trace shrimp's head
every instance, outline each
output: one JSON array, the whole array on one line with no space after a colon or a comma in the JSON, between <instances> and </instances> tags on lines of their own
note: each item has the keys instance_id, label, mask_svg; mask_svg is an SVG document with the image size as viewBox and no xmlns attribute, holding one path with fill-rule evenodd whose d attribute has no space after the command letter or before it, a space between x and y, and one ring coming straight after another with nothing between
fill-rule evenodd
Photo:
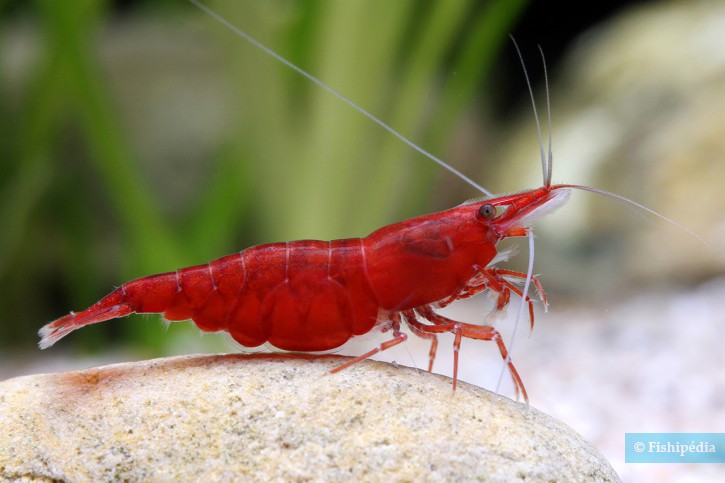
<instances>
[{"instance_id":1,"label":"shrimp's head","mask_svg":"<svg viewBox=\"0 0 725 483\"><path fill-rule=\"evenodd\" d=\"M479 222L484 223L487 227L491 241L495 243L505 238L513 236L525 236L534 222L540 218L552 212L561 206L567 201L570 191L567 187L560 185L540 188L483 200L476 200L476 204L479 205L476 215Z\"/></svg>"}]
</instances>

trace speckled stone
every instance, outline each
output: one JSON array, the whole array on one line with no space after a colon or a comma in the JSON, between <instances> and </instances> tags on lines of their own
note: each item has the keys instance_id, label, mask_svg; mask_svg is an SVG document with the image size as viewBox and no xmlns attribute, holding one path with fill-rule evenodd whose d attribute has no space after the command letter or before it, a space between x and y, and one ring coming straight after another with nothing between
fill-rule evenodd
<instances>
[{"instance_id":1,"label":"speckled stone","mask_svg":"<svg viewBox=\"0 0 725 483\"><path fill-rule=\"evenodd\" d=\"M72 481L141 480L227 481L244 479L297 481L308 480L374 480L405 481L475 479L490 481L618 481L618 476L599 452L564 424L524 404L464 383L453 394L450 379L384 363L364 362L335 375L328 372L343 360L336 356L317 357L220 355L216 356L188 356L106 366L81 371L14 378L0 384L0 479L56 479Z\"/></svg>"}]
</instances>

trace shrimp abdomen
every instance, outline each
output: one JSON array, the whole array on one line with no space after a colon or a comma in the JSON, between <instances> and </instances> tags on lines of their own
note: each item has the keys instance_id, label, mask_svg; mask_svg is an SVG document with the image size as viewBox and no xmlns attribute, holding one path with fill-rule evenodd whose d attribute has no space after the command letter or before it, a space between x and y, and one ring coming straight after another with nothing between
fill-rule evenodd
<instances>
[{"instance_id":1,"label":"shrimp abdomen","mask_svg":"<svg viewBox=\"0 0 725 483\"><path fill-rule=\"evenodd\" d=\"M256 246L205 264L137 279L124 284L84 311L67 315L48 324L40 330L42 348L48 347L67 334L83 326L135 313L161 313L168 321L191 320L203 331L228 331L237 342L250 348L268 342L280 349L296 351L322 351L338 347L353 336L369 332L378 322L379 305L371 291L364 266L363 241L358 238L328 242L309 240Z\"/></svg>"}]
</instances>

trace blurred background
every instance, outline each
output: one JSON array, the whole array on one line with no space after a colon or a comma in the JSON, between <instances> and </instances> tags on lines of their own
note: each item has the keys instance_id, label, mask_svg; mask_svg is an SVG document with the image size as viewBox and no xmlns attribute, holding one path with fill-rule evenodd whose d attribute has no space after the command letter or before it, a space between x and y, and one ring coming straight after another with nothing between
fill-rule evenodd
<instances>
[{"instance_id":1,"label":"blurred background","mask_svg":"<svg viewBox=\"0 0 725 483\"><path fill-rule=\"evenodd\" d=\"M714 474L711 467L624 465L624 431L725 431L725 387L721 300L725 290L725 194L725 5L721 1L591 2L562 10L546 1L275 1L207 2L229 20L497 194L541 185L541 173L534 119L520 63L507 34L512 33L521 46L544 125L546 98L538 43L547 57L553 116L554 181L591 185L634 199L695 231L707 244L673 226L589 193L575 193L567 206L537 224L536 270L549 294L550 313L538 310L536 331L519 330L514 356L534 406L568 423L598 446L624 478L706 479ZM208 261L252 245L274 241L358 237L400 219L449 208L480 194L317 86L273 60L184 0L0 1L0 378L169 355L236 350L224 335L201 335L191 323L174 324L166 331L158 316L135 316L82 329L42 354L37 348L37 328L60 316L89 306L126 280ZM494 390L501 369L495 348L466 341L462 350L463 379ZM407 365L427 366L427 345L411 343L380 358ZM482 323L486 296L458 306L453 316ZM442 341L435 372L451 374L449 344ZM342 351L355 355L378 343L372 334ZM506 268L525 269L527 246ZM508 342L513 322L501 319L498 326Z\"/></svg>"}]
</instances>

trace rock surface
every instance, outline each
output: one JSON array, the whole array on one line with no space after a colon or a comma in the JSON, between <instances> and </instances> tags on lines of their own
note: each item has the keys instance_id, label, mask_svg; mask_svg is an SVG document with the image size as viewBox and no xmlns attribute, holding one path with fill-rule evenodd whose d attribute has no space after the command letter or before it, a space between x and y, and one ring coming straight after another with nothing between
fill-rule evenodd
<instances>
[{"instance_id":1,"label":"rock surface","mask_svg":"<svg viewBox=\"0 0 725 483\"><path fill-rule=\"evenodd\" d=\"M313 358L282 356L219 355L215 356L188 356L114 365L73 372L18 377L0 383L0 479L57 479L75 481L123 480L297 480L379 479L405 481L465 479L547 481L618 481L617 475L597 450L566 426L531 407L463 383L453 395L449 379L383 363L368 361L331 376L328 371L342 361L336 356Z\"/></svg>"}]
</instances>

